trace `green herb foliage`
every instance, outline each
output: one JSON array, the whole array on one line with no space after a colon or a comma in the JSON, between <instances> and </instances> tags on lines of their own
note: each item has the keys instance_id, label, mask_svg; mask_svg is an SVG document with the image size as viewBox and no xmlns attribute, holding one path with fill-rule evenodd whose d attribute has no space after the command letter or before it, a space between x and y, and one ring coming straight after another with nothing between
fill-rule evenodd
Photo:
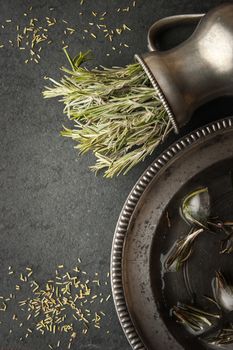
<instances>
[{"instance_id":1,"label":"green herb foliage","mask_svg":"<svg viewBox=\"0 0 233 350\"><path fill-rule=\"evenodd\" d=\"M173 315L176 317L177 321L178 322L183 324L187 327L191 329L192 331L197 332L203 331L208 325L208 327L212 326L212 323L211 318L220 318L219 314L215 314L207 312L203 310L190 305L180 304L178 306L174 306L173 310L172 311Z\"/></svg>"},{"instance_id":2,"label":"green herb foliage","mask_svg":"<svg viewBox=\"0 0 233 350\"><path fill-rule=\"evenodd\" d=\"M169 254L165 262L165 266L168 271L173 269L177 271L182 267L185 262L189 259L193 251L193 247L194 243L197 238L203 231L202 227L201 229L193 230L192 228L189 234L183 238L182 238L175 242L175 244L169 253Z\"/></svg>"},{"instance_id":3,"label":"green herb foliage","mask_svg":"<svg viewBox=\"0 0 233 350\"><path fill-rule=\"evenodd\" d=\"M75 123L72 129L65 127L61 134L66 137L72 138L78 144L74 147L79 149L81 153L92 151L96 157L96 163L90 168L94 171L103 170L106 177L112 177L121 173L125 174L134 166L151 154L172 128L167 114L158 96L141 67L138 63L131 64L123 68L115 67L109 69L102 67L95 69L89 70L80 66L91 58L90 52L81 53L72 60L66 51L65 52L72 69L62 68L65 75L60 82L50 79L53 84L52 88L47 86L43 94L45 98L60 97L64 105L64 113Z\"/></svg>"},{"instance_id":4,"label":"green herb foliage","mask_svg":"<svg viewBox=\"0 0 233 350\"><path fill-rule=\"evenodd\" d=\"M223 345L232 344L233 342L233 325L231 322L228 327L221 330L214 336L208 339L208 343L212 345L219 346Z\"/></svg>"}]
</instances>

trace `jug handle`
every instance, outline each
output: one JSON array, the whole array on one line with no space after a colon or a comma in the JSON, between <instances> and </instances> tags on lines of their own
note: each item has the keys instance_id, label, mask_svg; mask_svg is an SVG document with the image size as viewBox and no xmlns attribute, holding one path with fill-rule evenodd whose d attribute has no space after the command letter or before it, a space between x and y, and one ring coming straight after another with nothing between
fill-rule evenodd
<instances>
[{"instance_id":1,"label":"jug handle","mask_svg":"<svg viewBox=\"0 0 233 350\"><path fill-rule=\"evenodd\" d=\"M201 14L188 14L171 16L163 18L155 22L150 28L148 32L147 41L148 39L148 47L150 51L159 51L157 44L159 40L158 39L160 33L175 26L180 25L194 23L198 23L200 20L205 14Z\"/></svg>"}]
</instances>

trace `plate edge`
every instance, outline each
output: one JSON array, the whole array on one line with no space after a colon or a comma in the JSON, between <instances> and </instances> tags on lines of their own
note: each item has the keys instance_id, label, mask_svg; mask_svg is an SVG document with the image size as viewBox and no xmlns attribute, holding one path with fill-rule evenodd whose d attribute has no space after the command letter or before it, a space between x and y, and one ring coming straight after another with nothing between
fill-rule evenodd
<instances>
[{"instance_id":1,"label":"plate edge","mask_svg":"<svg viewBox=\"0 0 233 350\"><path fill-rule=\"evenodd\" d=\"M157 157L149 167L145 171L137 181L127 198L124 204L119 217L114 234L112 246L110 268L112 293L116 311L122 328L129 343L133 350L147 350L137 331L130 316L127 306L124 294L123 281L122 265L123 249L126 235L129 223L138 202L140 198L152 180L165 165L179 153L186 148L196 143L200 140L205 138L209 135L214 135L223 130L227 130L233 128L233 117L229 117L212 122L197 129L177 140Z\"/></svg>"}]
</instances>

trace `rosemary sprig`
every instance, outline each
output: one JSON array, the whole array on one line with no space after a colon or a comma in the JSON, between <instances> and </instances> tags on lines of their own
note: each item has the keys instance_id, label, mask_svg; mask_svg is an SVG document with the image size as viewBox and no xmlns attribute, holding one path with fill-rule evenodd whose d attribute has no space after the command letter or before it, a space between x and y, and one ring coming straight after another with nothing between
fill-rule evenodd
<instances>
[{"instance_id":1,"label":"rosemary sprig","mask_svg":"<svg viewBox=\"0 0 233 350\"><path fill-rule=\"evenodd\" d=\"M198 189L187 195L184 199L182 203L181 209L181 213L184 219L189 223L193 225L199 226L206 228L206 224L209 214L210 206L210 202L208 189L207 187L205 188Z\"/></svg>"},{"instance_id":2,"label":"rosemary sprig","mask_svg":"<svg viewBox=\"0 0 233 350\"><path fill-rule=\"evenodd\" d=\"M225 233L227 236L221 243L221 247L220 254L231 254L233 251L233 222L224 222L223 224L223 228Z\"/></svg>"},{"instance_id":3,"label":"rosemary sprig","mask_svg":"<svg viewBox=\"0 0 233 350\"><path fill-rule=\"evenodd\" d=\"M218 309L222 309L221 308L217 301L213 298L208 296L209 295L204 295L204 298L215 305Z\"/></svg>"},{"instance_id":4,"label":"rosemary sprig","mask_svg":"<svg viewBox=\"0 0 233 350\"><path fill-rule=\"evenodd\" d=\"M233 252L233 222L229 221L225 221L225 222L218 220L217 222L209 221L208 220L208 224L209 228L219 231L223 232L226 236L226 238L221 241L220 252L220 254L229 254Z\"/></svg>"},{"instance_id":5,"label":"rosemary sprig","mask_svg":"<svg viewBox=\"0 0 233 350\"><path fill-rule=\"evenodd\" d=\"M181 323L192 330L192 331L197 332L203 331L206 327L207 326L212 326L211 318L215 318L219 319L221 315L207 312L193 306L182 304L178 304L178 306L174 306L172 310L173 315L177 318L177 322Z\"/></svg>"},{"instance_id":6,"label":"rosemary sprig","mask_svg":"<svg viewBox=\"0 0 233 350\"><path fill-rule=\"evenodd\" d=\"M233 251L233 233L221 242L221 247L220 254L231 254Z\"/></svg>"},{"instance_id":7,"label":"rosemary sprig","mask_svg":"<svg viewBox=\"0 0 233 350\"><path fill-rule=\"evenodd\" d=\"M195 230L192 228L189 234L185 237L177 241L172 249L169 254L168 257L165 262L165 266L167 270L172 270L175 266L175 270L178 271L183 264L188 260L191 255L193 251L193 245L195 240L199 235L201 233L204 231L203 228L197 229Z\"/></svg>"},{"instance_id":8,"label":"rosemary sprig","mask_svg":"<svg viewBox=\"0 0 233 350\"><path fill-rule=\"evenodd\" d=\"M217 345L217 346L221 345L232 344L233 342L233 324L230 324L228 328L224 328L218 332L215 336L211 337L210 336L207 340L209 344L213 345Z\"/></svg>"},{"instance_id":9,"label":"rosemary sprig","mask_svg":"<svg viewBox=\"0 0 233 350\"><path fill-rule=\"evenodd\" d=\"M216 303L228 312L233 311L233 287L226 279L220 271L216 272L216 277L214 278L213 285L213 293Z\"/></svg>"},{"instance_id":10,"label":"rosemary sprig","mask_svg":"<svg viewBox=\"0 0 233 350\"><path fill-rule=\"evenodd\" d=\"M64 105L64 112L74 123L74 128L70 129L65 127L61 134L66 137L72 138L78 144L74 147L79 149L81 153L92 151L97 159L95 165L90 168L94 171L105 170L105 177L112 177L121 173L125 174L133 167L153 152L158 145L172 129L168 116L158 96L140 65L136 63L122 68L116 67L95 69L89 70L80 66L83 63L90 59L90 52L79 54L72 60L65 50L72 69L61 68L66 73L60 82L50 79L53 84L52 88L47 86L43 94L45 98L60 97Z\"/></svg>"}]
</instances>

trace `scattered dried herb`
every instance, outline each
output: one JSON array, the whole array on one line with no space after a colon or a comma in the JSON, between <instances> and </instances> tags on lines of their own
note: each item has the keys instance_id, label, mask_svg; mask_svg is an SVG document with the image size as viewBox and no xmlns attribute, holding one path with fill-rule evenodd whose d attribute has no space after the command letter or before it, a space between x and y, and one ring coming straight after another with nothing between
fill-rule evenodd
<instances>
[{"instance_id":1,"label":"scattered dried herb","mask_svg":"<svg viewBox=\"0 0 233 350\"><path fill-rule=\"evenodd\" d=\"M44 52L48 45L53 44L54 32L62 31L63 35L61 42L63 47L67 48L70 42L69 37L75 33L78 39L84 40L88 39L83 34L88 33L88 29L83 26L83 21L81 21L77 18L71 23L63 18L55 18L56 12L56 8L52 7L48 8L47 16L44 17L35 15L34 8L30 6L17 16L21 19L15 24L13 19L6 19L1 26L2 31L7 31L1 36L0 49L6 47L15 47L24 52L24 60L25 64L32 63L38 64L41 58L41 51ZM103 13L92 11L85 11L84 0L80 0L80 4L77 4L77 15L82 16L85 14L86 20L85 22L89 21L90 17L94 18L94 22L89 22L93 30L88 37L96 40L97 38L104 39L109 42L113 42L116 36L122 35L124 39L125 37L124 33L132 30L127 24L122 24L123 20L127 20L127 12L136 7L136 2L129 1L129 7L114 9L121 14L114 18L115 22L117 22L116 26L111 27L106 23L105 19L109 14L113 13L114 7L113 7L111 12L104 11ZM120 55L124 47L129 47L129 45L116 42L115 50L117 50ZM81 7L83 8L85 12L78 12Z\"/></svg>"},{"instance_id":2,"label":"scattered dried herb","mask_svg":"<svg viewBox=\"0 0 233 350\"><path fill-rule=\"evenodd\" d=\"M0 315L3 316L2 312L7 313L14 311L11 318L22 330L25 334L19 339L22 341L30 336L35 331L43 335L47 333L56 334L60 338L55 345L51 342L48 346L52 349L59 346L70 349L80 336L88 334L89 330L94 329L100 329L104 318L105 318L104 303L110 299L111 295L107 289L109 273L107 275L107 280L100 279L98 272L92 277L79 266L75 266L71 271L66 271L64 265L60 264L56 270L54 276L41 285L36 280L32 268L28 267L23 272L18 274L9 267L10 277L16 279L17 283L14 292L10 293L8 297L0 296ZM23 293L24 299L20 299ZM82 262L79 258L77 262ZM10 329L10 334L14 330Z\"/></svg>"}]
</instances>

